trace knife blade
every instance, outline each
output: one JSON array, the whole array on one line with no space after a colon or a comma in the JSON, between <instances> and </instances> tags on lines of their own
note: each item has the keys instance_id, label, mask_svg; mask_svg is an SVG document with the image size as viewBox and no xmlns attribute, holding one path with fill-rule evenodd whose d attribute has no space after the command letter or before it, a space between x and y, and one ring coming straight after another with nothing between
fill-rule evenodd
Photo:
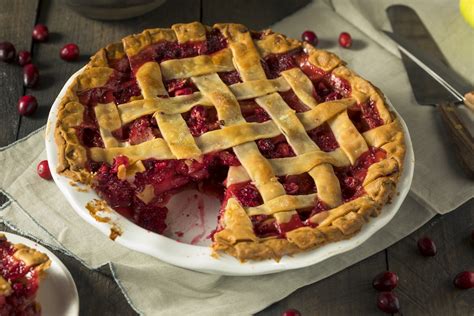
<instances>
[{"instance_id":1,"label":"knife blade","mask_svg":"<svg viewBox=\"0 0 474 316\"><path fill-rule=\"evenodd\" d=\"M450 136L456 154L466 174L474 179L474 132L469 130L474 128L473 120L469 118L474 112L469 112L465 106L458 107L454 105L464 102L470 108L470 99L472 95L472 87L449 67L440 50L421 20L412 8L402 5L393 5L386 10L394 33L385 32L390 38L396 42L401 53L403 62L409 78L415 98L419 104L436 105L441 115L442 121L445 125L446 135Z\"/></svg>"},{"instance_id":2,"label":"knife blade","mask_svg":"<svg viewBox=\"0 0 474 316\"><path fill-rule=\"evenodd\" d=\"M407 56L402 56L404 63L407 62L407 70L418 103L423 104L432 104L441 101L464 101L464 94L472 90L472 86L449 67L441 51L432 37L414 10L409 7L401 5L393 5L386 10L394 32L392 33L384 31L386 35L396 42L401 52ZM452 94L449 98L443 90L435 89L426 89L426 82L429 77L420 73L418 68L410 65L411 61L405 59L409 58ZM425 87L424 89L417 89L414 87Z\"/></svg>"}]
</instances>

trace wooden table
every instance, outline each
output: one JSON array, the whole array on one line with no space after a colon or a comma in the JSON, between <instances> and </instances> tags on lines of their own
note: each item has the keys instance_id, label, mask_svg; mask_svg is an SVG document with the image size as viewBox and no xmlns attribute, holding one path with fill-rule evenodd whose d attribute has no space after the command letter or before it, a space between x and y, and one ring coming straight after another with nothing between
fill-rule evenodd
<instances>
[{"instance_id":1,"label":"wooden table","mask_svg":"<svg viewBox=\"0 0 474 316\"><path fill-rule=\"evenodd\" d=\"M32 50L34 63L39 67L41 75L39 86L33 90L23 88L21 70L18 66L0 63L0 146L4 146L26 135L45 124L51 104L68 77L87 62L89 56L107 43L119 40L123 36L153 27L167 27L174 23L182 22L201 21L206 24L225 21L237 21L255 29L264 28L305 5L307 0L287 1L249 0L244 3L238 0L170 0L156 10L142 17L118 22L104 22L89 20L73 12L60 1L22 0L0 0L0 41L7 40L15 44L17 50ZM474 250L469 244L469 236L474 227L474 200L455 211L445 216L438 216L411 235L385 250L326 279L298 290L288 297L262 311L259 315L277 315L287 308L296 308L306 315L363 315L380 314L375 305L376 292L370 287L374 275L387 269L398 273L400 281L397 291L404 315L474 315L474 292L456 290L450 282L457 272L474 268ZM72 273L79 291L81 306L81 315L135 315L110 275L109 270L90 271L74 259L56 252ZM20 117L15 109L18 98L25 94L34 94L40 103L39 111L31 118ZM438 256L427 259L417 254L416 241L420 235L429 235L437 242ZM79 62L69 63L61 61L58 56L60 48L69 41L79 44L82 54ZM36 23L46 23L51 33L50 40L46 43L38 44L31 41L31 30ZM0 229L8 230L5 226L0 225Z\"/></svg>"}]
</instances>

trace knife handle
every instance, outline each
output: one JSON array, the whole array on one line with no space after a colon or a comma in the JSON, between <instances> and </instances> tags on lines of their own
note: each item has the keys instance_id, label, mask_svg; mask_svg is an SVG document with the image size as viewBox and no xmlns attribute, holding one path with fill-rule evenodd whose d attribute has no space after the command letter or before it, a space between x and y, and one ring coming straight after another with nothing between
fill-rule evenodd
<instances>
[{"instance_id":1,"label":"knife handle","mask_svg":"<svg viewBox=\"0 0 474 316\"><path fill-rule=\"evenodd\" d=\"M450 137L452 141L456 155L464 171L469 178L474 179L474 141L473 137L459 118L455 109L456 107L454 103L443 103L438 106L442 119L447 130L447 133Z\"/></svg>"}]
</instances>

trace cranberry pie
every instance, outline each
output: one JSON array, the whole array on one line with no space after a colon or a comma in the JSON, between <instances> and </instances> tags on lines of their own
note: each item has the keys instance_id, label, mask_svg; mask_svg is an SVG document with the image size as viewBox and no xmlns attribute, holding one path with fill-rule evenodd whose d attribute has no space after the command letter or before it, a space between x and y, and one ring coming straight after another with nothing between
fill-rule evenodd
<instances>
[{"instance_id":1,"label":"cranberry pie","mask_svg":"<svg viewBox=\"0 0 474 316\"><path fill-rule=\"evenodd\" d=\"M41 315L40 305L35 300L39 285L40 280L43 276L46 269L48 269L51 263L47 255L21 244L13 244L8 241L4 234L0 234L0 315L5 315L32 316Z\"/></svg>"},{"instance_id":2,"label":"cranberry pie","mask_svg":"<svg viewBox=\"0 0 474 316\"><path fill-rule=\"evenodd\" d=\"M188 186L220 193L222 204L212 238L215 253L225 252L242 260L278 258L352 236L372 216L376 216L394 193L402 169L405 151L404 138L398 119L387 107L382 92L352 71L335 55L271 31L254 32L239 24L217 24L211 27L196 23L174 25L169 29L151 29L128 37L99 51L69 87L60 104L55 134L59 152L58 172L78 181L89 184L110 207L147 230L161 233L166 229L167 203L171 195Z\"/></svg>"}]
</instances>

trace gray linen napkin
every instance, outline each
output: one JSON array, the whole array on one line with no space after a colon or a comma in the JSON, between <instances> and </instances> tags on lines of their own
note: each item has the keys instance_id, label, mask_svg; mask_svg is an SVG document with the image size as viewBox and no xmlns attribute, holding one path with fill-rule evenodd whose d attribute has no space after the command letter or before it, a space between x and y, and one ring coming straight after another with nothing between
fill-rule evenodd
<instances>
[{"instance_id":1,"label":"gray linen napkin","mask_svg":"<svg viewBox=\"0 0 474 316\"><path fill-rule=\"evenodd\" d=\"M412 195L408 196L394 219L383 229L358 248L307 268L270 275L254 277L230 277L203 274L171 266L151 257L127 249L113 242L86 223L74 212L53 182L42 181L36 174L35 168L38 161L45 158L43 140L44 128L14 144L0 150L0 163L7 172L0 174L0 188L11 200L1 207L0 214L2 221L24 233L36 238L75 257L88 267L95 268L109 264L118 283L134 308L139 312L149 315L197 314L210 315L220 315L224 314L245 315L256 312L281 299L300 287L313 283L339 271L389 246L412 232L434 216L434 210L447 211L473 197L473 183L463 182L448 169L431 169L430 161L434 151L439 156L435 127L432 123L434 115L430 108L415 109L414 103L405 73L399 59L349 23L324 2L315 2L273 26L275 30L297 37L305 29L315 29L323 39L332 41L328 48L343 57L351 67L383 89L407 122L412 134L417 160ZM360 41L353 50L344 50L337 47L336 41L338 32L349 30L354 38ZM444 183L444 196L448 196L452 202L448 204L435 198L431 184ZM429 182L423 182L428 170L433 171ZM416 200L423 201L430 209L422 207ZM356 8L350 15L355 16ZM466 31L461 28L453 31Z\"/></svg>"}]
</instances>

